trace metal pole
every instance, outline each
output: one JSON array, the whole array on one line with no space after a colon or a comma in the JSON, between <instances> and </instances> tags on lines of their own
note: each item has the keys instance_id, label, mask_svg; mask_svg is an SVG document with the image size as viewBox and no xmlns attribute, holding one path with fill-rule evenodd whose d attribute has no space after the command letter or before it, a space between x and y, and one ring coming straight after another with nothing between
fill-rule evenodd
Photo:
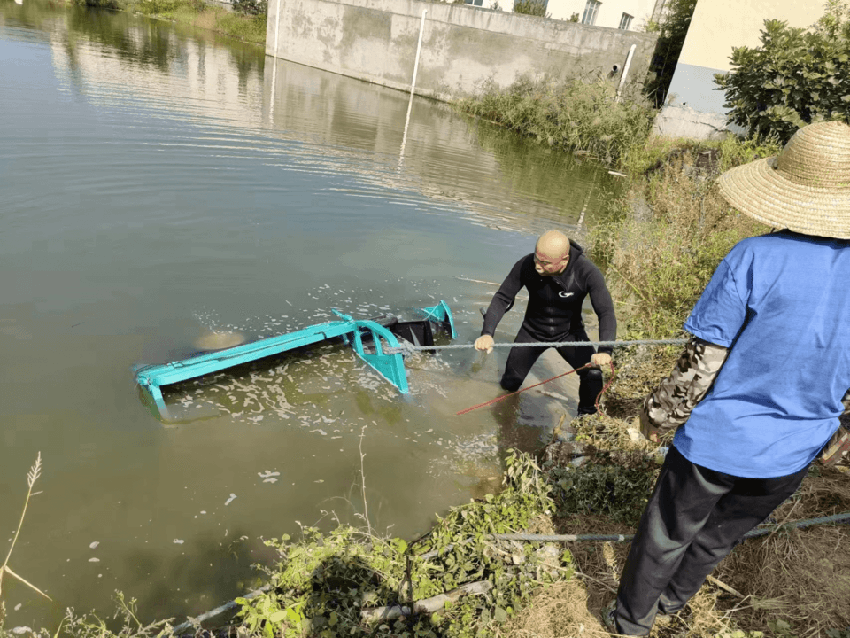
<instances>
[{"instance_id":1,"label":"metal pole","mask_svg":"<svg viewBox=\"0 0 850 638\"><path fill-rule=\"evenodd\" d=\"M276 64L278 49L280 18L280 10L281 0L277 0L275 14L275 32L272 56L273 63L271 92L270 97L270 107L269 112L270 118L270 124L273 124L276 82Z\"/></svg>"},{"instance_id":2,"label":"metal pole","mask_svg":"<svg viewBox=\"0 0 850 638\"><path fill-rule=\"evenodd\" d=\"M620 102L622 89L629 71L630 66L633 55L637 47L637 44L632 44L629 51L628 55L617 91L616 102Z\"/></svg>"},{"instance_id":3,"label":"metal pole","mask_svg":"<svg viewBox=\"0 0 850 638\"><path fill-rule=\"evenodd\" d=\"M281 0L277 0L276 6L275 17L275 34L274 41L273 58L277 58L279 37L280 15L280 10Z\"/></svg>"},{"instance_id":4,"label":"metal pole","mask_svg":"<svg viewBox=\"0 0 850 638\"><path fill-rule=\"evenodd\" d=\"M422 12L420 27L420 31L410 91L410 97L407 112L402 144L401 145L399 163L399 168L403 161L404 152L407 134L414 96L414 92L420 57L427 9Z\"/></svg>"}]
</instances>

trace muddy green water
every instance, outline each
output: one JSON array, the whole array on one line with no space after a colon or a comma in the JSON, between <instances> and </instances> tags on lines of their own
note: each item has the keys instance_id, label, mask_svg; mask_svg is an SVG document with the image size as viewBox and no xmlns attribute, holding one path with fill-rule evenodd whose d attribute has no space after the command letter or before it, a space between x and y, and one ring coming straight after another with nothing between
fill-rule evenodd
<instances>
[{"instance_id":1,"label":"muddy green water","mask_svg":"<svg viewBox=\"0 0 850 638\"><path fill-rule=\"evenodd\" d=\"M403 154L406 94L265 57L262 51L215 36L119 13L0 0L0 355L0 553L6 553L25 494L27 471L40 450L45 466L10 566L54 598L50 604L8 578L3 586L9 625L53 626L66 607L110 613L115 588L137 598L144 619L200 613L240 594L256 575L250 563L269 559L260 538L296 532L299 525L363 522L359 444L363 446L369 520L374 528L408 538L428 528L436 513L495 488L504 449L513 445L532 450L550 431L559 411L575 411L574 378L546 388L559 397L528 393L518 400L456 418L455 411L494 397L506 350L487 357L467 351L410 360L412 394L400 396L342 345L329 345L177 388L167 396L183 421L167 428L146 409L132 380L131 365L172 361L194 352L194 341L208 329L236 329L253 339L329 320L331 307L364 318L387 310L413 319L411 310L445 298L455 314L461 344L471 342L481 330L480 312L503 277L543 229L557 227L578 235L594 220L600 199L614 187L605 170L524 142L428 100L416 98ZM521 300L500 326L499 340L511 340L525 306ZM557 359L544 359L533 372L538 378L559 367Z\"/></svg>"}]
</instances>

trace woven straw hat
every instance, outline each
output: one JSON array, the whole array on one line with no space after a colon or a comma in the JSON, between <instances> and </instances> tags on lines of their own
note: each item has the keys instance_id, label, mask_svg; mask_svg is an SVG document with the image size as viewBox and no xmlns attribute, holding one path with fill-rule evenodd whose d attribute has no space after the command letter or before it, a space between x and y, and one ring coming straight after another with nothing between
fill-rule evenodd
<instances>
[{"instance_id":1,"label":"woven straw hat","mask_svg":"<svg viewBox=\"0 0 850 638\"><path fill-rule=\"evenodd\" d=\"M759 160L728 170L718 180L722 195L736 209L774 228L786 228L799 233L817 236L850 239L850 126L841 122L832 121L811 124L798 130L777 157Z\"/></svg>"}]
</instances>

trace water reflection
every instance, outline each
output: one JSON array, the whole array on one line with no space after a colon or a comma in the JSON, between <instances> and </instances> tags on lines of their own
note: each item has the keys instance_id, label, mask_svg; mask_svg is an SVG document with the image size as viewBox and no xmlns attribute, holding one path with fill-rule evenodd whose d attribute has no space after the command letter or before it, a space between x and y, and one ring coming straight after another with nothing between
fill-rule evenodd
<instances>
[{"instance_id":1,"label":"water reflection","mask_svg":"<svg viewBox=\"0 0 850 638\"><path fill-rule=\"evenodd\" d=\"M0 0L0 177L4 186L3 231L0 235L0 358L15 365L0 390L4 416L0 462L0 494L16 494L37 449L46 459L43 492L28 518L27 536L16 550L16 568L38 583L47 582L61 605L110 613L110 593L117 588L137 597L146 617L197 614L241 592L263 550L256 537L297 532L296 519L311 524L331 510L353 524L365 509L359 489L359 435L365 425L367 492L372 525L407 537L427 527L434 513L488 489L499 472L499 448L532 445L553 420L538 395L526 394L500 413L485 409L458 419L456 411L496 396L504 351L480 361L468 350L408 360L413 393L402 398L347 349L335 343L174 389L170 400L185 409L184 425L166 430L140 405L130 366L174 360L192 352L201 329L238 331L250 340L328 320L331 307L358 317L425 307L444 297L454 313L461 343L480 332L479 307L488 303L494 288L480 282L501 277L546 225L574 229L597 169L470 121L434 101L415 98L402 168L399 163L408 95L293 64L265 59L260 49L117 12ZM60 614L9 590L24 604L11 623ZM499 325L503 339L515 334L523 310L519 307Z\"/></svg>"},{"instance_id":2,"label":"water reflection","mask_svg":"<svg viewBox=\"0 0 850 638\"><path fill-rule=\"evenodd\" d=\"M198 31L189 39L183 29L157 24L128 14L73 6L66 12L67 28L53 30L54 62L59 74L92 99L113 101L123 94L180 117L206 118L243 129L269 129L280 142L298 142L279 149L265 141L257 146L228 149L263 152L274 162L283 150L290 160L280 168L299 166L309 169L349 170L371 174L377 187L404 190L412 188L433 200L449 202L453 213L459 201L467 213L489 227L537 232L555 223L573 230L595 183L611 181L591 163L531 145L488 124L477 123L454 112L449 106L415 97L402 165L398 161L405 128L407 94L265 56L258 47L235 43L220 47L221 38ZM372 153L372 165L364 165L361 151Z\"/></svg>"}]
</instances>

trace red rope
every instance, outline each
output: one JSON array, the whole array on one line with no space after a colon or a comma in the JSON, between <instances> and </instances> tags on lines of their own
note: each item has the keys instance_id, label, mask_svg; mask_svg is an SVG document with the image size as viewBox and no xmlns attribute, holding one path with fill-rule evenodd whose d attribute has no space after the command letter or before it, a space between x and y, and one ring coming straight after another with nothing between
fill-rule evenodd
<instances>
[{"instance_id":1,"label":"red rope","mask_svg":"<svg viewBox=\"0 0 850 638\"><path fill-rule=\"evenodd\" d=\"M560 378L592 366L592 363L588 363L581 367L553 377L538 383L519 390L514 392L511 392L486 402L467 408L456 413L457 417L477 409L500 401L512 395L521 393L525 391L544 384L556 379ZM612 376L597 397L595 406L599 411L599 401L612 383L614 370L613 362L610 363Z\"/></svg>"}]
</instances>

